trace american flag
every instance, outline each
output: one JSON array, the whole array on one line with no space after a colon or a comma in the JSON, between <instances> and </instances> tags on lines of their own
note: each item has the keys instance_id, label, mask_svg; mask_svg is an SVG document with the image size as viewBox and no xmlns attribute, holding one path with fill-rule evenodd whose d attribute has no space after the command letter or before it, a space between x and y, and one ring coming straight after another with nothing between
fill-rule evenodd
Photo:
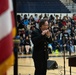
<instances>
[{"instance_id":1,"label":"american flag","mask_svg":"<svg viewBox=\"0 0 76 75\"><path fill-rule=\"evenodd\" d=\"M15 35L15 28L14 24L15 26L14 20L13 9L12 4L12 0L0 0L0 75L4 75L7 70L10 66L14 64L14 60L13 47L13 38Z\"/></svg>"}]
</instances>

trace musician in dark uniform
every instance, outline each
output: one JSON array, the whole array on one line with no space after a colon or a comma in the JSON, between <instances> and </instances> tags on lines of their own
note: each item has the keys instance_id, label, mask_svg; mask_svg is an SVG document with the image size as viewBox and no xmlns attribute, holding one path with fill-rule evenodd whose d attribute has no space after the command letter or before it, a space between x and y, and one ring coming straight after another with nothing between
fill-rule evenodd
<instances>
[{"instance_id":1,"label":"musician in dark uniform","mask_svg":"<svg viewBox=\"0 0 76 75\"><path fill-rule=\"evenodd\" d=\"M34 75L46 75L47 67L48 51L47 52L48 47L48 43L51 43L52 42L51 33L48 29L49 25L48 27L48 21L46 19L42 19L39 24L40 29L36 29L32 32L32 36L31 36L33 44L34 44L33 53L33 59L35 67L35 71Z\"/></svg>"}]
</instances>

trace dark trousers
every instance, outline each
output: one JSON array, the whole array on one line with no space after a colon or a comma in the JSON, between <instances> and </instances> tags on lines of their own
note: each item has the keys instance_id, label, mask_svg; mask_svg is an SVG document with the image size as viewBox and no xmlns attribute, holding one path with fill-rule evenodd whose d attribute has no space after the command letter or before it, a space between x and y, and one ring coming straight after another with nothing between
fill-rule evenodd
<instances>
[{"instance_id":1,"label":"dark trousers","mask_svg":"<svg viewBox=\"0 0 76 75\"><path fill-rule=\"evenodd\" d=\"M34 61L35 71L34 75L46 75L47 67L47 59L33 59Z\"/></svg>"}]
</instances>

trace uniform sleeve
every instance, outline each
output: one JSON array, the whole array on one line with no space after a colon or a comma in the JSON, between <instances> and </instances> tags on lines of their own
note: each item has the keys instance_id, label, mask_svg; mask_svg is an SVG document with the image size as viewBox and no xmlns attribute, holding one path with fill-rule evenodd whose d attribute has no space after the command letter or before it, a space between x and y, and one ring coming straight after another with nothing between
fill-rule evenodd
<instances>
[{"instance_id":1,"label":"uniform sleeve","mask_svg":"<svg viewBox=\"0 0 76 75\"><path fill-rule=\"evenodd\" d=\"M33 31L31 35L31 38L34 45L37 44L39 44L43 42L45 38L46 37L41 34L35 31Z\"/></svg>"}]
</instances>

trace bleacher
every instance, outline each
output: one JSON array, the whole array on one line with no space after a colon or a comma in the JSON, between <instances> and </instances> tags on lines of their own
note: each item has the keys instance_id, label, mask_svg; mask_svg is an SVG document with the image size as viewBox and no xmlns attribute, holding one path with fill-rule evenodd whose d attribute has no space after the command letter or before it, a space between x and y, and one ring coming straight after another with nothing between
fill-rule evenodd
<instances>
[{"instance_id":1,"label":"bleacher","mask_svg":"<svg viewBox=\"0 0 76 75\"><path fill-rule=\"evenodd\" d=\"M45 12L50 13L70 13L69 9L67 9L65 5L63 3L62 4L60 0L16 0L17 2L16 1L17 4L16 5L17 9L16 7L17 13L47 13Z\"/></svg>"}]
</instances>

